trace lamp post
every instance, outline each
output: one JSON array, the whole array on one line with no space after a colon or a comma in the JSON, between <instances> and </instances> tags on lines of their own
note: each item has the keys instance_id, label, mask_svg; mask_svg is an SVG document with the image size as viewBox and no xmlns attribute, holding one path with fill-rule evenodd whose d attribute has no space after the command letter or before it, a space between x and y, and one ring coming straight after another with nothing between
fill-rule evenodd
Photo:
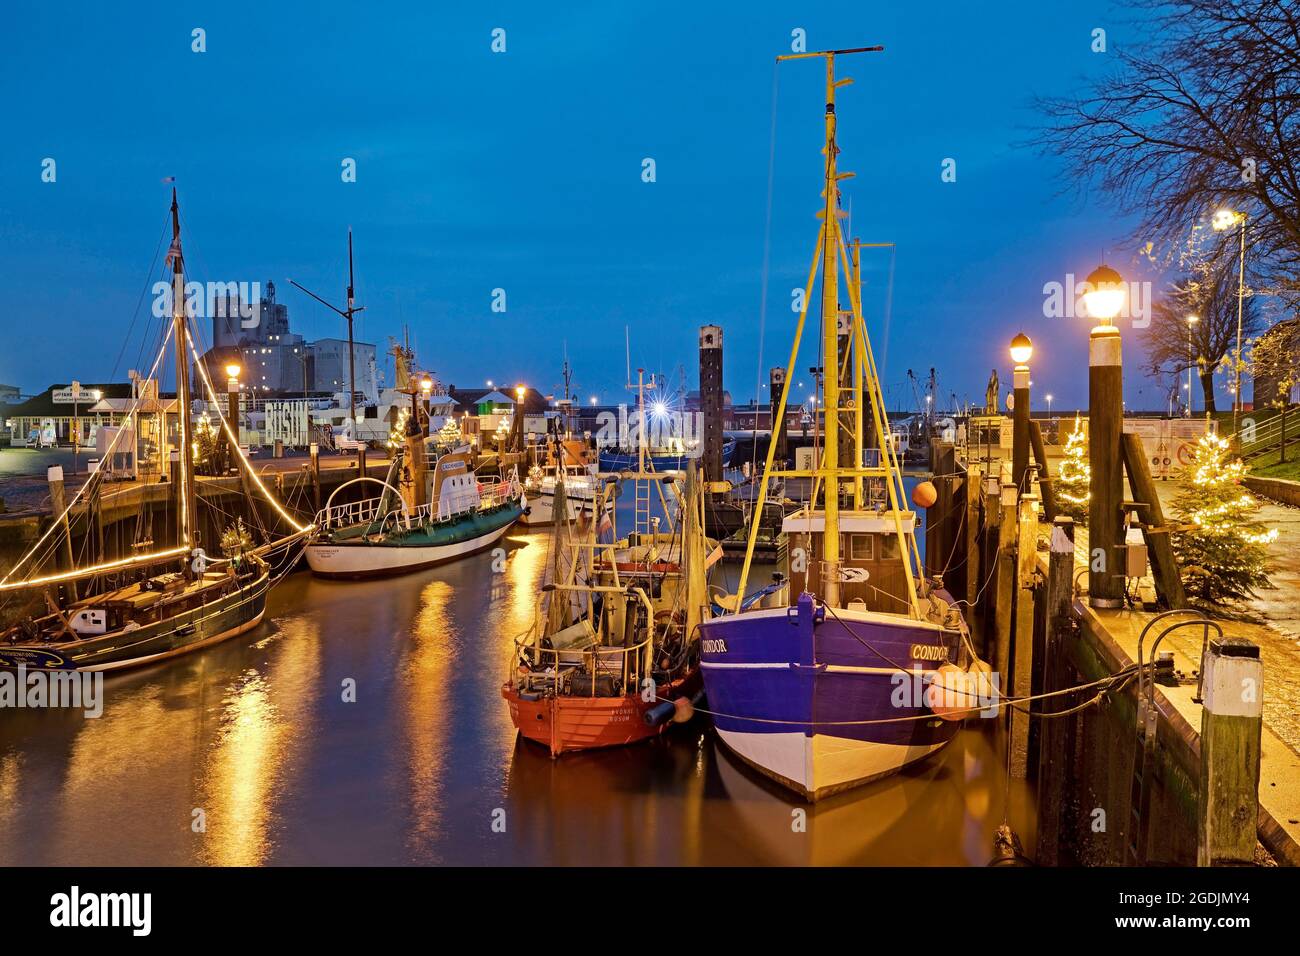
<instances>
[{"instance_id":1,"label":"lamp post","mask_svg":"<svg viewBox=\"0 0 1300 956\"><path fill-rule=\"evenodd\" d=\"M1233 391L1234 435L1239 429L1241 399L1240 377L1242 364L1241 357L1241 345L1244 303L1244 262L1246 246L1246 234L1247 214L1224 208L1216 213L1212 221L1213 228L1217 231L1223 231L1239 225L1240 236L1238 310L1234 362L1234 386Z\"/></svg>"},{"instance_id":2,"label":"lamp post","mask_svg":"<svg viewBox=\"0 0 1300 956\"><path fill-rule=\"evenodd\" d=\"M1120 451L1123 420L1121 336L1113 321L1125 305L1127 293L1123 278L1113 269L1103 264L1089 275L1084 299L1088 315L1098 320L1089 338L1089 453L1091 473L1089 503L1089 544L1092 552L1089 563L1089 604L1101 608L1123 607L1123 580L1119 551L1124 535L1122 507L1123 479Z\"/></svg>"},{"instance_id":3,"label":"lamp post","mask_svg":"<svg viewBox=\"0 0 1300 956\"><path fill-rule=\"evenodd\" d=\"M526 387L520 382L514 389L515 402L514 407L513 439L514 451L523 451L523 404L526 393Z\"/></svg>"},{"instance_id":4,"label":"lamp post","mask_svg":"<svg viewBox=\"0 0 1300 956\"><path fill-rule=\"evenodd\" d=\"M240 431L239 408L239 377L242 370L239 364L232 362L225 366L227 377L228 401L228 410L227 419L230 425L232 437L231 444L231 457L230 464L233 468L239 459L239 450L238 446Z\"/></svg>"},{"instance_id":5,"label":"lamp post","mask_svg":"<svg viewBox=\"0 0 1300 956\"><path fill-rule=\"evenodd\" d=\"M80 389L80 383L75 380L71 384L71 392L73 408L73 415L72 422L69 432L72 440L73 458L72 475L76 474L78 467L78 456L80 441L80 426L78 406Z\"/></svg>"},{"instance_id":6,"label":"lamp post","mask_svg":"<svg viewBox=\"0 0 1300 956\"><path fill-rule=\"evenodd\" d=\"M1044 395L1047 406L1047 410L1049 422L1051 421L1051 406L1053 399L1053 395L1049 393Z\"/></svg>"},{"instance_id":7,"label":"lamp post","mask_svg":"<svg viewBox=\"0 0 1300 956\"><path fill-rule=\"evenodd\" d=\"M426 404L430 398L433 382L430 376L426 374L422 378L420 382L420 392ZM413 411L415 410L414 401L414 392L413 395Z\"/></svg>"},{"instance_id":8,"label":"lamp post","mask_svg":"<svg viewBox=\"0 0 1300 956\"><path fill-rule=\"evenodd\" d=\"M1199 321L1199 317L1195 315L1188 315L1186 319L1188 330L1188 382L1187 386L1188 392L1186 411L1186 417L1190 417L1192 413L1193 385L1193 374L1192 370L1193 362L1193 343L1192 338L1193 328Z\"/></svg>"},{"instance_id":9,"label":"lamp post","mask_svg":"<svg viewBox=\"0 0 1300 956\"><path fill-rule=\"evenodd\" d=\"M1013 372L1014 397L1013 402L1013 480L1019 496L1029 491L1024 481L1028 467L1030 439L1030 370L1028 364L1033 352L1032 342L1022 331L1011 340L1009 352L1015 366Z\"/></svg>"}]
</instances>

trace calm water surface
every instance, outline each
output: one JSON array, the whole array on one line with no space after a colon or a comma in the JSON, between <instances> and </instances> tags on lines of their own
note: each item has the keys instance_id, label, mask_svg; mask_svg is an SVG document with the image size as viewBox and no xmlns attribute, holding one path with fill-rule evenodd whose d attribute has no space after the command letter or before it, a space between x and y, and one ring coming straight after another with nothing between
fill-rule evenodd
<instances>
[{"instance_id":1,"label":"calm water surface","mask_svg":"<svg viewBox=\"0 0 1300 956\"><path fill-rule=\"evenodd\" d=\"M0 864L771 864L985 864L1007 801L1006 779L984 728L967 729L939 755L889 779L808 807L806 832L794 831L792 810L805 806L730 757L701 718L652 743L552 760L543 749L518 741L500 693L514 635L529 626L545 569L548 535L520 531L507 539L503 565L487 553L444 567L388 581L334 584L296 573L272 593L266 623L244 638L155 667L106 679L104 716L86 720L79 711L0 710ZM1032 812L1023 786L1011 790L1010 819L1028 846L1032 844ZM343 702L344 682L356 681L356 703ZM195 809L203 810L207 829L194 832Z\"/></svg>"}]
</instances>

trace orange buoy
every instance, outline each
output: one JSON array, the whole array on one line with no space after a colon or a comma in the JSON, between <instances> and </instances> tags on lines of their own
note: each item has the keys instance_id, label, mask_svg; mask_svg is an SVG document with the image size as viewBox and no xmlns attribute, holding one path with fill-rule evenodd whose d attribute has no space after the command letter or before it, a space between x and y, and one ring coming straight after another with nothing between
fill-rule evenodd
<instances>
[{"instance_id":1,"label":"orange buoy","mask_svg":"<svg viewBox=\"0 0 1300 956\"><path fill-rule=\"evenodd\" d=\"M931 481L924 481L917 484L913 489L911 495L912 500L915 505L920 508L928 508L934 505L937 501L937 491L934 485Z\"/></svg>"},{"instance_id":2,"label":"orange buoy","mask_svg":"<svg viewBox=\"0 0 1300 956\"><path fill-rule=\"evenodd\" d=\"M927 703L936 716L948 721L959 721L970 715L978 706L974 688L975 682L971 680L967 672L951 663L944 663L930 680L927 690Z\"/></svg>"},{"instance_id":3,"label":"orange buoy","mask_svg":"<svg viewBox=\"0 0 1300 956\"><path fill-rule=\"evenodd\" d=\"M684 723L690 721L694 715L694 709L693 705L688 697L679 697L674 702L674 712L671 720L676 723Z\"/></svg>"}]
</instances>

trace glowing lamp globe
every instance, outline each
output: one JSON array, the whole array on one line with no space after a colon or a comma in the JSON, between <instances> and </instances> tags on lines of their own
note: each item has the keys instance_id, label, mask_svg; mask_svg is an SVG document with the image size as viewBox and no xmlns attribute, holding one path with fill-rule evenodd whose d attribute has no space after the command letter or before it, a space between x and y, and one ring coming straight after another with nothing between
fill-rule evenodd
<instances>
[{"instance_id":1,"label":"glowing lamp globe","mask_svg":"<svg viewBox=\"0 0 1300 956\"><path fill-rule=\"evenodd\" d=\"M431 391L432 385L432 379L428 376L424 376L420 383L421 390L427 394Z\"/></svg>"},{"instance_id":2,"label":"glowing lamp globe","mask_svg":"<svg viewBox=\"0 0 1300 956\"><path fill-rule=\"evenodd\" d=\"M1212 221L1212 226L1215 231L1224 231L1233 227L1242 218L1244 218L1242 214L1228 208L1224 208L1217 211L1214 215Z\"/></svg>"},{"instance_id":3,"label":"glowing lamp globe","mask_svg":"<svg viewBox=\"0 0 1300 956\"><path fill-rule=\"evenodd\" d=\"M1022 366L1028 363L1032 355L1033 349L1031 340L1022 332L1014 337L1010 344L1010 355L1013 361Z\"/></svg>"},{"instance_id":4,"label":"glowing lamp globe","mask_svg":"<svg viewBox=\"0 0 1300 956\"><path fill-rule=\"evenodd\" d=\"M241 366L238 364L233 363L225 365L225 369L228 379L237 379L242 371Z\"/></svg>"},{"instance_id":5,"label":"glowing lamp globe","mask_svg":"<svg viewBox=\"0 0 1300 956\"><path fill-rule=\"evenodd\" d=\"M932 482L928 481L924 481L917 484L913 489L911 494L912 502L918 507L927 509L933 506L937 501L937 490Z\"/></svg>"},{"instance_id":6,"label":"glowing lamp globe","mask_svg":"<svg viewBox=\"0 0 1300 956\"><path fill-rule=\"evenodd\" d=\"M1083 296L1089 316L1096 318L1103 324L1113 324L1113 320L1122 310L1128 297L1123 278L1117 271L1105 265L1101 265L1088 276L1085 283L1088 289Z\"/></svg>"}]
</instances>

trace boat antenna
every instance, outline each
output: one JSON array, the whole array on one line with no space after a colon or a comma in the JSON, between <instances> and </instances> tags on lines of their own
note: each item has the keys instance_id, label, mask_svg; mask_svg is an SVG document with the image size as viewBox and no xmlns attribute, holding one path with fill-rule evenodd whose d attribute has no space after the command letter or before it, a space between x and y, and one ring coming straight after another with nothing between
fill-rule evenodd
<instances>
[{"instance_id":1,"label":"boat antenna","mask_svg":"<svg viewBox=\"0 0 1300 956\"><path fill-rule=\"evenodd\" d=\"M289 283L346 319L348 332L349 380L349 411L350 421L355 437L357 425L355 403L356 385L355 374L354 334L354 314L365 311L365 307L355 307L352 230L349 225L348 236L349 279L346 291L346 309L340 309L320 296L293 280L288 278Z\"/></svg>"}]
</instances>

